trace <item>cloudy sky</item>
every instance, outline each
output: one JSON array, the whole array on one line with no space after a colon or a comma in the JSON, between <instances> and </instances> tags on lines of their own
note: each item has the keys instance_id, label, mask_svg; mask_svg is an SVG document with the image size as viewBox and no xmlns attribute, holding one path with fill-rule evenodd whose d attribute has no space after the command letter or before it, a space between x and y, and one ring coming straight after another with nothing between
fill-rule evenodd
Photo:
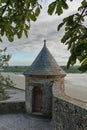
<instances>
[{"instance_id":1,"label":"cloudy sky","mask_svg":"<svg viewBox=\"0 0 87 130\"><path fill-rule=\"evenodd\" d=\"M50 51L60 66L61 65L66 65L69 56L69 52L67 50L67 46L63 45L60 40L64 33L64 31L62 28L58 33L57 28L58 24L62 21L62 19L70 14L74 13L79 5L80 5L81 0L74 0L73 2L69 2L69 6L70 6L69 10L64 11L63 15L59 16L56 15L50 16L47 14L47 8L49 3L53 1L54 0L42 0L45 1L41 3L43 7L41 13L36 22L32 22L31 24L31 28L29 32L29 36L27 39L24 35L20 40L16 38L15 38L14 42L10 43L5 36L3 39L3 43L0 44L0 48L8 47L8 53L12 56L9 62L9 65L30 65L33 61L42 48L43 46L43 42L45 38L46 40L47 46Z\"/></svg>"}]
</instances>

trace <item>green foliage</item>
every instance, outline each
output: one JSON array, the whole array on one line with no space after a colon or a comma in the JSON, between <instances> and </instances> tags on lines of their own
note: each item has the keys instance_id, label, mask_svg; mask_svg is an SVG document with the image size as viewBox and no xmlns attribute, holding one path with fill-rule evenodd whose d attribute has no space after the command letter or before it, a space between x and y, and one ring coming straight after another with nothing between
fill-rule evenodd
<instances>
[{"instance_id":1,"label":"green foliage","mask_svg":"<svg viewBox=\"0 0 87 130\"><path fill-rule=\"evenodd\" d=\"M9 97L4 89L4 86L0 86L0 101L3 100L7 99Z\"/></svg>"},{"instance_id":2,"label":"green foliage","mask_svg":"<svg viewBox=\"0 0 87 130\"><path fill-rule=\"evenodd\" d=\"M62 39L61 38L61 42L68 46L68 51L69 49L71 54L70 56L67 64L67 68L69 68L71 64L72 65L76 64L77 59L80 62L81 66L80 65L79 70L84 71L82 72L87 71L87 28L85 23L87 14L87 2L86 0L82 0L81 5L78 9L78 12L75 14L69 16L63 19L63 22L59 24L57 30L58 28L58 32L59 31L61 27L65 26L65 33ZM67 0L57 0L53 2L49 5L48 12L48 14L52 15L54 12L59 15L63 13L63 9L68 9L68 7ZM73 0L69 0L71 1Z\"/></svg>"},{"instance_id":3,"label":"green foliage","mask_svg":"<svg viewBox=\"0 0 87 130\"><path fill-rule=\"evenodd\" d=\"M70 55L67 65L68 69L70 65L74 65L78 59L79 63L80 61L81 67L80 65L79 70L84 71L82 72L87 71L87 28L85 24L85 22L87 14L87 1L85 0L83 0L80 7L78 9L79 12L75 14L69 16L63 19L63 22L58 25L58 29L59 31L61 27L65 25L65 33L62 39L61 38L61 42L65 44L66 45L68 45L68 50L70 50L71 55Z\"/></svg>"},{"instance_id":4,"label":"green foliage","mask_svg":"<svg viewBox=\"0 0 87 130\"><path fill-rule=\"evenodd\" d=\"M0 68L4 67L2 66L7 66L8 64L8 62L11 56L10 55L6 55L5 53L7 49L8 48L4 48L6 49L0 50Z\"/></svg>"},{"instance_id":5,"label":"green foliage","mask_svg":"<svg viewBox=\"0 0 87 130\"><path fill-rule=\"evenodd\" d=\"M49 5L48 10L48 14L52 15L54 12L55 10L55 14L58 14L59 15L63 13L63 9L68 9L68 5L66 1L68 0L57 0L53 2Z\"/></svg>"},{"instance_id":6,"label":"green foliage","mask_svg":"<svg viewBox=\"0 0 87 130\"><path fill-rule=\"evenodd\" d=\"M11 82L9 75L8 77L4 77L0 72L0 100L6 99L8 96L5 90L8 86L9 89L9 87L14 86L14 84L12 80ZM8 62L10 58L10 56L5 54L5 53L7 49L8 48L4 48L6 49L0 50L0 69L3 69L4 66L8 66Z\"/></svg>"},{"instance_id":7,"label":"green foliage","mask_svg":"<svg viewBox=\"0 0 87 130\"><path fill-rule=\"evenodd\" d=\"M5 86L9 87L13 86L13 81L11 81L9 75L8 77L4 77L0 72L0 86Z\"/></svg>"},{"instance_id":8,"label":"green foliage","mask_svg":"<svg viewBox=\"0 0 87 130\"><path fill-rule=\"evenodd\" d=\"M77 59L80 62L81 66L80 65L79 70L84 71L82 72L87 71L87 28L85 23L87 14L87 2L86 0L82 0L81 5L78 9L78 12L75 14L69 16L63 19L63 22L59 24L57 30L58 28L58 32L64 25L65 27L65 33L62 39L61 38L61 42L68 46L68 51L69 49L71 54L70 56L67 64L67 68L69 68L71 64L72 65L76 64ZM53 2L49 5L48 12L48 14L52 15L55 11L55 14L59 14L58 15L62 14L64 9L68 9L68 7L67 0L57 0ZM73 0L69 0L71 1Z\"/></svg>"},{"instance_id":9,"label":"green foliage","mask_svg":"<svg viewBox=\"0 0 87 130\"><path fill-rule=\"evenodd\" d=\"M11 57L10 55L6 55L6 52L7 48L2 49L4 50L0 50L0 69L3 69L3 67L8 66L8 62ZM4 84L5 81L3 80L5 79L1 74L0 72L0 84ZM6 78L6 82L8 82L9 78Z\"/></svg>"},{"instance_id":10,"label":"green foliage","mask_svg":"<svg viewBox=\"0 0 87 130\"><path fill-rule=\"evenodd\" d=\"M31 21L36 21L38 15L40 14L41 6L38 2L37 0L0 0L0 40L1 42L2 40L1 36L6 35L9 41L12 42L14 40L14 36L17 35L18 38L21 38L23 33L28 37L28 32L30 28L30 25Z\"/></svg>"}]
</instances>

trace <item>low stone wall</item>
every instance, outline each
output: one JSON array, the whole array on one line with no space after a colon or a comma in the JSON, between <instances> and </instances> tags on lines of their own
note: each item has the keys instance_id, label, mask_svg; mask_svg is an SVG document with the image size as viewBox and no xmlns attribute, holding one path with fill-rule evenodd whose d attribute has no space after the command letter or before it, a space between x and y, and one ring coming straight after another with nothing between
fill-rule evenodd
<instances>
[{"instance_id":1,"label":"low stone wall","mask_svg":"<svg viewBox=\"0 0 87 130\"><path fill-rule=\"evenodd\" d=\"M56 97L54 97L53 100L53 119L55 127L55 130L87 130L87 110L77 106L64 100L60 99Z\"/></svg>"},{"instance_id":2,"label":"low stone wall","mask_svg":"<svg viewBox=\"0 0 87 130\"><path fill-rule=\"evenodd\" d=\"M14 113L25 113L25 102L0 102L0 114Z\"/></svg>"}]
</instances>

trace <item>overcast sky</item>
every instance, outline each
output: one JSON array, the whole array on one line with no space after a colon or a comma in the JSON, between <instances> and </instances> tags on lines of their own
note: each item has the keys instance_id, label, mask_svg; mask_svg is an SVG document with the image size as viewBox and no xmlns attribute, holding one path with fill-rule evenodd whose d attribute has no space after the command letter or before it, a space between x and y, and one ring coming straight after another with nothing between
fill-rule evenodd
<instances>
[{"instance_id":1,"label":"overcast sky","mask_svg":"<svg viewBox=\"0 0 87 130\"><path fill-rule=\"evenodd\" d=\"M58 24L62 21L62 19L70 14L74 13L79 5L80 5L81 0L74 0L73 2L69 2L70 7L69 10L64 11L63 15L59 16L55 15L51 16L48 15L46 11L49 3L54 0L43 0L44 2L42 3L43 7L43 11L42 9L41 13L36 22L32 22L31 24L31 28L29 32L29 36L27 39L24 35L23 38L19 40L20 39L15 38L14 42L10 43L10 41L9 43L6 37L4 37L3 42L0 46L2 48L7 47L8 49L8 53L12 56L9 62L9 65L30 65L36 57L38 53L39 53L43 46L43 42L45 38L46 40L47 46L50 51L60 66L61 65L66 65L69 55L69 51L67 51L67 46L63 45L60 40L64 33L64 31L62 28L58 33L57 28Z\"/></svg>"}]
</instances>

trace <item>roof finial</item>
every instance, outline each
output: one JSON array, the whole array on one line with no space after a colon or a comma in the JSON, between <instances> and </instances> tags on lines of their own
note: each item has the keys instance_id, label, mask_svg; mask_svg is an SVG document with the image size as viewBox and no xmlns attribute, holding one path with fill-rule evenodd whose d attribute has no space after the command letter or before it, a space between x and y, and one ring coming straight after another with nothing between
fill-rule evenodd
<instances>
[{"instance_id":1,"label":"roof finial","mask_svg":"<svg viewBox=\"0 0 87 130\"><path fill-rule=\"evenodd\" d=\"M44 40L44 47L46 47L46 40Z\"/></svg>"}]
</instances>

